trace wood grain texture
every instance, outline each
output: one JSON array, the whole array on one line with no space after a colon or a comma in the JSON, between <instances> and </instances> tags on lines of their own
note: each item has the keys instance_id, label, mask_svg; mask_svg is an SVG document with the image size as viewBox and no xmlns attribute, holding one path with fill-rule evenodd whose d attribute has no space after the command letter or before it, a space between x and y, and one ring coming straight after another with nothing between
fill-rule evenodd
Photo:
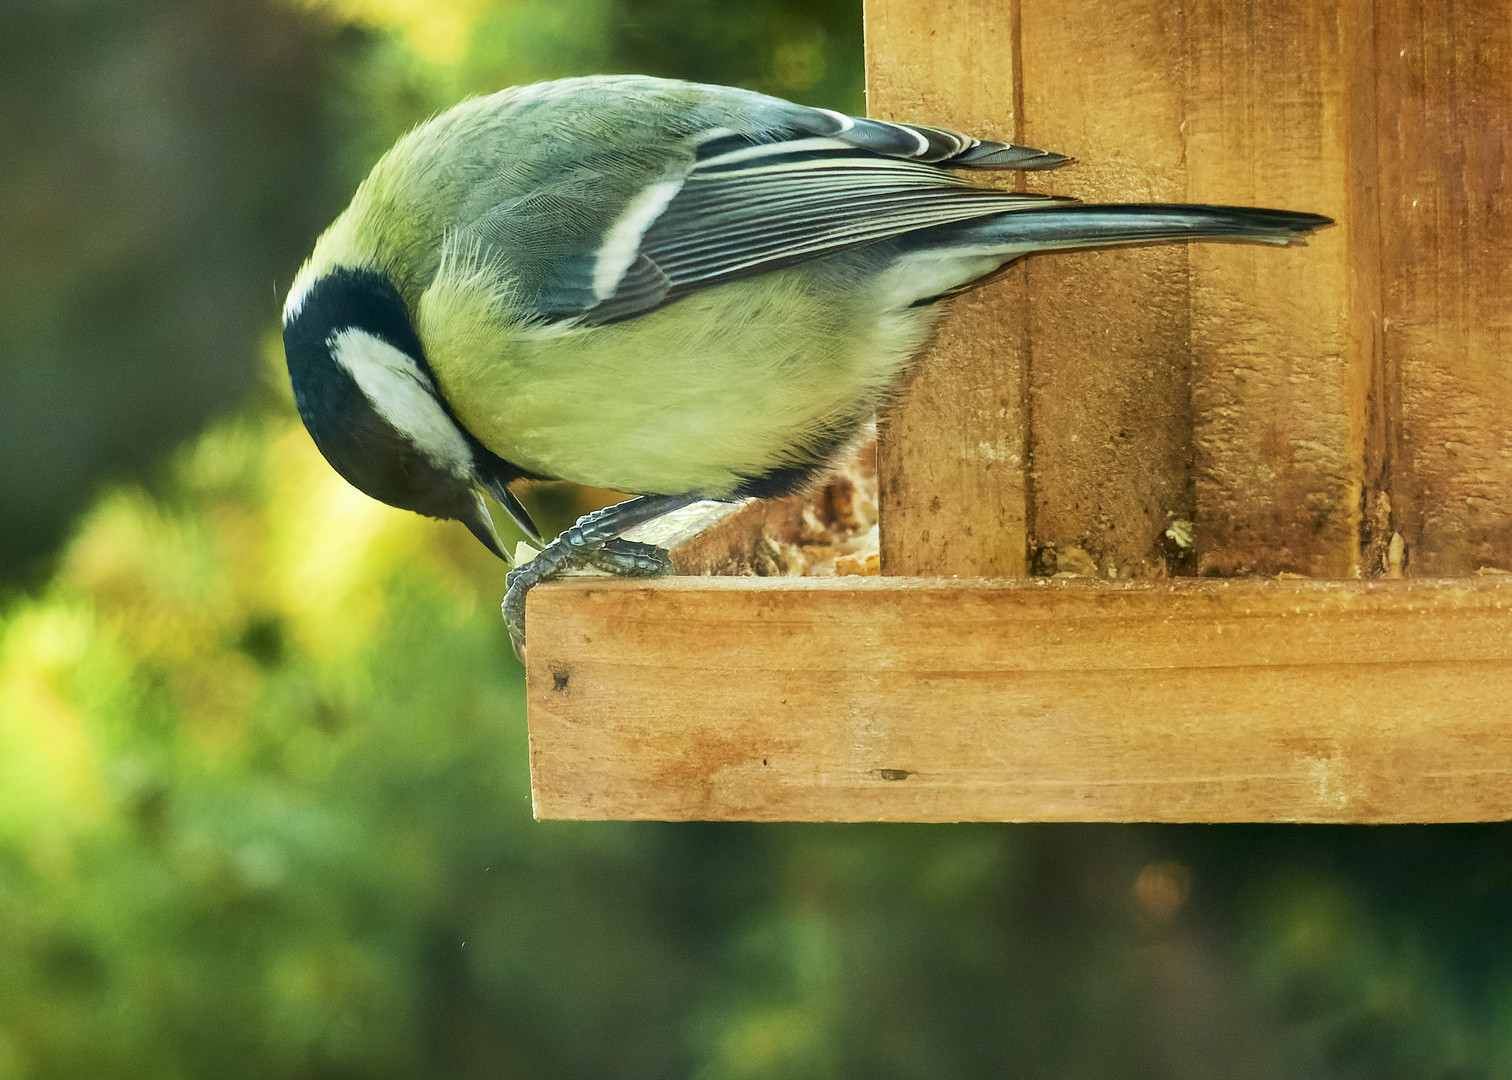
<instances>
[{"instance_id":1,"label":"wood grain texture","mask_svg":"<svg viewBox=\"0 0 1512 1080\"><path fill-rule=\"evenodd\" d=\"M1304 248L1211 244L1036 256L1002 282L963 301L882 433L885 572L912 574L1022 574L1006 561L1021 484L1024 543L1030 551L1082 548L1105 576L1171 571L1222 574L1294 572L1316 577L1352 577L1360 571L1368 398L1379 373L1372 320L1379 317L1374 206L1350 201L1350 168L1373 148L1354 141L1360 76L1343 35L1360 22L1365 0L1312 5L1280 0L1234 5L1212 0L1182 8L1142 1L1120 7L1117 19L1089 0L924 5L875 0L867 5L869 101L876 115L929 120L993 135L1015 123L1022 141L1076 156L1073 167L1027 180L1032 186L1098 201L1186 201L1286 207L1328 213L1341 221ZM1164 563L1157 538L1173 519L1196 519L1197 558L1179 568Z\"/></svg>"},{"instance_id":2,"label":"wood grain texture","mask_svg":"<svg viewBox=\"0 0 1512 1080\"><path fill-rule=\"evenodd\" d=\"M1462 0L1452 4L1405 1L1379 7L1376 28L1386 370L1399 411L1388 481L1394 526L1404 535L1410 574L1467 574L1481 567L1512 569L1512 148L1512 11L1503 0Z\"/></svg>"},{"instance_id":3,"label":"wood grain texture","mask_svg":"<svg viewBox=\"0 0 1512 1080\"><path fill-rule=\"evenodd\" d=\"M1329 214L1341 223L1310 238L1308 246L1277 250L1257 245L1198 244L1191 247L1197 514L1200 571L1219 574L1295 572L1315 577L1350 577L1358 572L1367 360L1347 350L1349 220L1346 213L1349 89L1338 3L1312 4L1286 0L1253 0L1243 5L1203 0L1187 7L1187 194L1193 201L1281 207Z\"/></svg>"},{"instance_id":4,"label":"wood grain texture","mask_svg":"<svg viewBox=\"0 0 1512 1080\"><path fill-rule=\"evenodd\" d=\"M1156 540L1173 520L1191 520L1194 514L1188 254L1185 244L1040 255L1026 260L1030 404L1031 546L1041 549L1040 569L1054 569L1044 549L1060 553L1075 547L1089 554L1102 575L1124 578L1168 570ZM1187 196L1185 149L1185 21L1180 7L1151 0L1120 4L1116 18L1101 17L1090 4L1025 2L1022 15L1025 141L1076 157L1069 168L1031 180L1035 187L1093 202L1182 202Z\"/></svg>"},{"instance_id":5,"label":"wood grain texture","mask_svg":"<svg viewBox=\"0 0 1512 1080\"><path fill-rule=\"evenodd\" d=\"M528 695L535 809L542 818L1406 822L1498 820L1512 816L1512 579L1443 582L1188 581L1125 587L882 578L865 580L681 579L653 584L584 580L544 586L531 593Z\"/></svg>"},{"instance_id":6,"label":"wood grain texture","mask_svg":"<svg viewBox=\"0 0 1512 1080\"><path fill-rule=\"evenodd\" d=\"M1023 576L1026 572L1024 406L1025 309L1022 271L1014 270L996 283L957 301L895 406L884 413L878 431L878 469L882 503L881 546L884 574ZM866 0L867 101L872 116L943 125L989 138L1014 139L1016 118L1012 7L995 0L949 0L925 5L907 0Z\"/></svg>"},{"instance_id":7,"label":"wood grain texture","mask_svg":"<svg viewBox=\"0 0 1512 1080\"><path fill-rule=\"evenodd\" d=\"M1374 0L1339 0L1342 69L1346 83L1345 122L1347 140L1343 227L1346 237L1346 308L1344 329L1351 376L1352 414L1361 418L1361 500L1359 508L1359 573L1366 577L1402 577L1402 545L1392 520L1389 486L1399 432L1400 402L1398 382L1388 368L1382 338L1384 307L1382 268L1377 93L1378 75Z\"/></svg>"}]
</instances>

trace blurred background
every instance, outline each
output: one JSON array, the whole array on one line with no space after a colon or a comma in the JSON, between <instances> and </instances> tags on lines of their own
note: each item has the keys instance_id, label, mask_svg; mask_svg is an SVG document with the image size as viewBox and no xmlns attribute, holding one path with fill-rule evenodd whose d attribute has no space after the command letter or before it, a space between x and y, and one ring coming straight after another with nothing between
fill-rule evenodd
<instances>
[{"instance_id":1,"label":"blurred background","mask_svg":"<svg viewBox=\"0 0 1512 1080\"><path fill-rule=\"evenodd\" d=\"M841 0L8 0L0 6L0 968L0 1078L885 1078L1512 1077L1512 831L1503 826L1409 828L982 826L786 826L534 823L530 815L521 675L497 616L504 569L462 529L387 510L346 487L320 460L291 410L276 326L284 292L308 249L382 150L412 124L462 97L523 81L601 71L635 71L743 85L850 112L863 109L860 2ZM565 519L578 496L547 490L542 513Z\"/></svg>"}]
</instances>

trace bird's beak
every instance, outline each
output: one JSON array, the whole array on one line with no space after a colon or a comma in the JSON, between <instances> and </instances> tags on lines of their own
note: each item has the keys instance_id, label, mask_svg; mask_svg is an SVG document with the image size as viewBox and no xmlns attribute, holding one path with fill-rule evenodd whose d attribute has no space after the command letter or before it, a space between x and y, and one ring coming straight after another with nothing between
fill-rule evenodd
<instances>
[{"instance_id":1,"label":"bird's beak","mask_svg":"<svg viewBox=\"0 0 1512 1080\"><path fill-rule=\"evenodd\" d=\"M539 531L526 509L504 483L496 482L484 482L488 492L503 506L520 529L539 547L544 543Z\"/></svg>"},{"instance_id":2,"label":"bird's beak","mask_svg":"<svg viewBox=\"0 0 1512 1080\"><path fill-rule=\"evenodd\" d=\"M477 539L502 560L512 565L513 561L506 552L481 494L475 492L475 504L471 516L462 519L464 523Z\"/></svg>"}]
</instances>

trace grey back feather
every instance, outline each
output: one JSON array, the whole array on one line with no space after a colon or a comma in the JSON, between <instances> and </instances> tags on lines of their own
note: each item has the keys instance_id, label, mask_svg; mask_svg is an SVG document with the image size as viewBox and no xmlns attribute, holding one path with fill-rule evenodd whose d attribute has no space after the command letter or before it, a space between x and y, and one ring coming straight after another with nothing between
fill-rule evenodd
<instances>
[{"instance_id":1,"label":"grey back feather","mask_svg":"<svg viewBox=\"0 0 1512 1080\"><path fill-rule=\"evenodd\" d=\"M468 129L453 134L471 141L465 155L476 179L453 243L484 252L487 262L516 276L510 287L536 320L600 324L632 317L694 291L932 227L1041 205L1047 197L971 188L949 168L1049 168L1067 158L935 128L850 117L746 91L638 77L596 77L511 90L477 103Z\"/></svg>"}]
</instances>

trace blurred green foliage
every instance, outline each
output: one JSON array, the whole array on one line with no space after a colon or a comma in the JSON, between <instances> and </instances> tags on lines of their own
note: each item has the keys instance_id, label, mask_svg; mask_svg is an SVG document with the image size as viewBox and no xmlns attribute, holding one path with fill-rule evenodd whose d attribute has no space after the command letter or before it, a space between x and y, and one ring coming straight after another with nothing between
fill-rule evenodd
<instances>
[{"instance_id":1,"label":"blurred green foliage","mask_svg":"<svg viewBox=\"0 0 1512 1080\"><path fill-rule=\"evenodd\" d=\"M945 1077L1494 1077L1512 1074L1507 903L1512 872L1506 829L1397 830L591 825L531 821L520 675L496 612L503 568L466 534L367 501L332 474L286 408L220 424L175 457L163 497L121 488L90 511L45 593L12 607L0 628L0 1078L187 1077Z\"/></svg>"},{"instance_id":2,"label":"blurred green foliage","mask_svg":"<svg viewBox=\"0 0 1512 1080\"><path fill-rule=\"evenodd\" d=\"M613 1077L787 1078L1088 1077L1498 1077L1512 1074L1508 900L1512 882L1506 830L550 824L530 820L521 677L496 613L503 568L465 533L373 504L332 475L286 408L219 424L175 457L163 497L123 487L90 511L45 593L12 607L0 627L0 1078Z\"/></svg>"},{"instance_id":3,"label":"blurred green foliage","mask_svg":"<svg viewBox=\"0 0 1512 1080\"><path fill-rule=\"evenodd\" d=\"M46 580L0 614L0 1078L818 1078L1492 1078L1512 1076L1512 832L1505 827L1358 829L1211 827L586 825L531 821L521 679L497 614L504 568L460 529L379 507L344 485L322 462L258 359L276 366L279 288L356 179L400 130L459 96L530 78L626 69L745 84L843 109L860 108L860 20L856 4L693 0L309 0L303 9L229 0L18 0L0 9L0 320L0 427L7 550L35 552L101 475L199 429L208 414L244 402L139 484L118 483L94 502Z\"/></svg>"},{"instance_id":4,"label":"blurred green foliage","mask_svg":"<svg viewBox=\"0 0 1512 1080\"><path fill-rule=\"evenodd\" d=\"M37 581L67 524L93 497L101 477L140 476L164 451L200 430L208 416L240 405L254 384L256 345L281 307L277 287L350 189L329 163L344 126L324 98L337 57L338 31L292 9L251 3L184 0L8 0L0 6L0 464L0 582Z\"/></svg>"}]
</instances>

